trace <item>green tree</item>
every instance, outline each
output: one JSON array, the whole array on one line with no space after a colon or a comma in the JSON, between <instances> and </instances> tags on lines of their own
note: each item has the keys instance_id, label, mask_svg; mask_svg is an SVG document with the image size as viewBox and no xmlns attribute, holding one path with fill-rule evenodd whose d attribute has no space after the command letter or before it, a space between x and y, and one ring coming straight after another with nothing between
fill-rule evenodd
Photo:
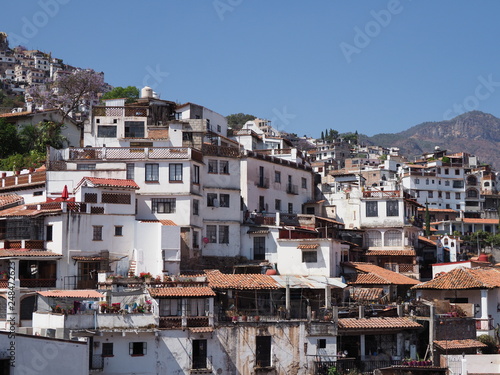
<instances>
[{"instance_id":1,"label":"green tree","mask_svg":"<svg viewBox=\"0 0 500 375\"><path fill-rule=\"evenodd\" d=\"M7 123L4 119L0 119L0 158L4 158L8 156L16 153L20 151L20 144L16 126L12 124Z\"/></svg>"},{"instance_id":2,"label":"green tree","mask_svg":"<svg viewBox=\"0 0 500 375\"><path fill-rule=\"evenodd\" d=\"M228 124L229 127L235 130L237 130L241 129L244 124L248 121L252 121L252 120L256 119L256 117L252 115L248 114L238 113L236 114L231 114L225 117L227 118Z\"/></svg>"},{"instance_id":3,"label":"green tree","mask_svg":"<svg viewBox=\"0 0 500 375\"><path fill-rule=\"evenodd\" d=\"M481 350L483 354L496 354L498 350L497 345L494 338L486 334L484 334L477 337L478 341L482 342L482 343L487 345L487 347L482 349Z\"/></svg>"},{"instance_id":4,"label":"green tree","mask_svg":"<svg viewBox=\"0 0 500 375\"><path fill-rule=\"evenodd\" d=\"M116 87L112 89L112 90L105 93L101 98L101 100L111 99L126 98L126 103L130 103L135 101L135 99L139 98L139 90L137 87L133 86L128 86L126 87Z\"/></svg>"},{"instance_id":5,"label":"green tree","mask_svg":"<svg viewBox=\"0 0 500 375\"><path fill-rule=\"evenodd\" d=\"M324 133L322 130L321 134L321 138L323 142L325 139Z\"/></svg>"}]
</instances>

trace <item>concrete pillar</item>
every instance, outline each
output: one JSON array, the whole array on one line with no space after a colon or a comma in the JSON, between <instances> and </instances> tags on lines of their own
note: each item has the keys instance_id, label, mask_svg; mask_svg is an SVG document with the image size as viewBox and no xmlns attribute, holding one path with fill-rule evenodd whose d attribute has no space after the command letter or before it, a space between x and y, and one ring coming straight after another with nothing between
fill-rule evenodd
<instances>
[{"instance_id":1,"label":"concrete pillar","mask_svg":"<svg viewBox=\"0 0 500 375\"><path fill-rule=\"evenodd\" d=\"M214 298L209 298L209 304L208 309L209 309L208 313L209 321L209 326L213 327L214 325Z\"/></svg>"},{"instance_id":2,"label":"concrete pillar","mask_svg":"<svg viewBox=\"0 0 500 375\"><path fill-rule=\"evenodd\" d=\"M7 288L7 298L6 331L13 331L17 332L20 322L20 291L19 268L19 259L10 259L8 269L9 274L9 278Z\"/></svg>"},{"instance_id":3,"label":"concrete pillar","mask_svg":"<svg viewBox=\"0 0 500 375\"><path fill-rule=\"evenodd\" d=\"M329 285L325 285L325 304L326 308L330 309L331 305L331 286Z\"/></svg>"},{"instance_id":4,"label":"concrete pillar","mask_svg":"<svg viewBox=\"0 0 500 375\"><path fill-rule=\"evenodd\" d=\"M482 289L481 292L481 319L488 319L488 290L486 289Z\"/></svg>"},{"instance_id":5,"label":"concrete pillar","mask_svg":"<svg viewBox=\"0 0 500 375\"><path fill-rule=\"evenodd\" d=\"M433 344L435 336L435 307L433 303L430 307L429 331L429 335L430 355L430 360L434 362L434 346Z\"/></svg>"},{"instance_id":6,"label":"concrete pillar","mask_svg":"<svg viewBox=\"0 0 500 375\"><path fill-rule=\"evenodd\" d=\"M290 302L290 286L288 281L287 279L286 289L286 293L285 306L287 318L289 318L290 314L291 303Z\"/></svg>"},{"instance_id":7,"label":"concrete pillar","mask_svg":"<svg viewBox=\"0 0 500 375\"><path fill-rule=\"evenodd\" d=\"M361 360L364 360L366 358L365 345L365 335L363 334L361 335L360 336L360 352Z\"/></svg>"},{"instance_id":8,"label":"concrete pillar","mask_svg":"<svg viewBox=\"0 0 500 375\"><path fill-rule=\"evenodd\" d=\"M397 333L397 340L396 351L396 355L402 359L403 359L404 347L403 349L404 343L403 333Z\"/></svg>"},{"instance_id":9,"label":"concrete pillar","mask_svg":"<svg viewBox=\"0 0 500 375\"><path fill-rule=\"evenodd\" d=\"M363 319L364 317L364 306L360 305L358 311L358 317L359 319Z\"/></svg>"},{"instance_id":10,"label":"concrete pillar","mask_svg":"<svg viewBox=\"0 0 500 375\"><path fill-rule=\"evenodd\" d=\"M187 327L187 303L191 302L187 299L183 299L181 303L181 323L182 327Z\"/></svg>"}]
</instances>

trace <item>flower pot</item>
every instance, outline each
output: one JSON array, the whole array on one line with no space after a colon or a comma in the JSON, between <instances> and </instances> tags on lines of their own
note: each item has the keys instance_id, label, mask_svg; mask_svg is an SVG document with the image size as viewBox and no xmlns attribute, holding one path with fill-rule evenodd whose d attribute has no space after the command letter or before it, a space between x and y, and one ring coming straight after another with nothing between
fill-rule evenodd
<instances>
[{"instance_id":1,"label":"flower pot","mask_svg":"<svg viewBox=\"0 0 500 375\"><path fill-rule=\"evenodd\" d=\"M260 320L260 316L254 316L254 320L255 322L259 322Z\"/></svg>"},{"instance_id":2,"label":"flower pot","mask_svg":"<svg viewBox=\"0 0 500 375\"><path fill-rule=\"evenodd\" d=\"M242 322L246 322L247 321L247 317L248 316L245 315L241 316L241 320Z\"/></svg>"}]
</instances>

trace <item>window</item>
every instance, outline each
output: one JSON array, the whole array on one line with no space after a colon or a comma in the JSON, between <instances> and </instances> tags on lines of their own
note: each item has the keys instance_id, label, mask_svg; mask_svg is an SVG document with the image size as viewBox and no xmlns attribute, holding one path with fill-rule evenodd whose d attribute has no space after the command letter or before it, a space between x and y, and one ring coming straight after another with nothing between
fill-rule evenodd
<instances>
[{"instance_id":1,"label":"window","mask_svg":"<svg viewBox=\"0 0 500 375\"><path fill-rule=\"evenodd\" d=\"M455 175L460 175L460 170L459 169L455 169Z\"/></svg>"},{"instance_id":2,"label":"window","mask_svg":"<svg viewBox=\"0 0 500 375\"><path fill-rule=\"evenodd\" d=\"M271 366L271 336L256 336L256 367L267 367Z\"/></svg>"},{"instance_id":3,"label":"window","mask_svg":"<svg viewBox=\"0 0 500 375\"><path fill-rule=\"evenodd\" d=\"M208 173L212 173L217 174L218 172L218 161L216 160L209 160L208 163Z\"/></svg>"},{"instance_id":4,"label":"window","mask_svg":"<svg viewBox=\"0 0 500 375\"><path fill-rule=\"evenodd\" d=\"M176 207L176 199L174 198L152 198L152 213L175 213Z\"/></svg>"},{"instance_id":5,"label":"window","mask_svg":"<svg viewBox=\"0 0 500 375\"><path fill-rule=\"evenodd\" d=\"M129 194L117 193L104 193L103 191L101 198L101 203L114 204L130 204L131 202L131 195Z\"/></svg>"},{"instance_id":6,"label":"window","mask_svg":"<svg viewBox=\"0 0 500 375\"><path fill-rule=\"evenodd\" d=\"M170 182L175 181L182 181L183 174L182 169L182 167L183 165L179 163L174 163L176 164L171 163L170 165L169 163L169 180Z\"/></svg>"},{"instance_id":7,"label":"window","mask_svg":"<svg viewBox=\"0 0 500 375\"><path fill-rule=\"evenodd\" d=\"M105 357L111 357L114 355L113 352L113 343L103 343L102 346L102 356Z\"/></svg>"},{"instance_id":8,"label":"window","mask_svg":"<svg viewBox=\"0 0 500 375\"><path fill-rule=\"evenodd\" d=\"M192 369L207 369L207 339L192 339Z\"/></svg>"},{"instance_id":9,"label":"window","mask_svg":"<svg viewBox=\"0 0 500 375\"><path fill-rule=\"evenodd\" d=\"M275 183L281 183L281 172L277 171L275 171Z\"/></svg>"},{"instance_id":10,"label":"window","mask_svg":"<svg viewBox=\"0 0 500 375\"><path fill-rule=\"evenodd\" d=\"M199 184L200 182L200 170L199 166L195 165L194 164L193 173L193 183L195 184Z\"/></svg>"},{"instance_id":11,"label":"window","mask_svg":"<svg viewBox=\"0 0 500 375\"><path fill-rule=\"evenodd\" d=\"M429 185L429 180L427 177L426 181L426 185Z\"/></svg>"},{"instance_id":12,"label":"window","mask_svg":"<svg viewBox=\"0 0 500 375\"><path fill-rule=\"evenodd\" d=\"M53 226L51 225L47 225L46 228L46 241L53 241Z\"/></svg>"},{"instance_id":13,"label":"window","mask_svg":"<svg viewBox=\"0 0 500 375\"><path fill-rule=\"evenodd\" d=\"M253 242L254 242L253 257L254 260L265 260L265 237L254 237Z\"/></svg>"},{"instance_id":14,"label":"window","mask_svg":"<svg viewBox=\"0 0 500 375\"><path fill-rule=\"evenodd\" d=\"M125 121L125 137L128 138L144 138L145 134L144 127L144 122L140 121Z\"/></svg>"},{"instance_id":15,"label":"window","mask_svg":"<svg viewBox=\"0 0 500 375\"><path fill-rule=\"evenodd\" d=\"M420 182L420 181L417 177L415 180L415 184L419 184Z\"/></svg>"},{"instance_id":16,"label":"window","mask_svg":"<svg viewBox=\"0 0 500 375\"><path fill-rule=\"evenodd\" d=\"M325 349L326 347L326 339L317 339L317 349Z\"/></svg>"},{"instance_id":17,"label":"window","mask_svg":"<svg viewBox=\"0 0 500 375\"><path fill-rule=\"evenodd\" d=\"M478 193L476 189L471 189L467 191L467 197L470 198L476 198L478 197Z\"/></svg>"},{"instance_id":18,"label":"window","mask_svg":"<svg viewBox=\"0 0 500 375\"><path fill-rule=\"evenodd\" d=\"M402 246L402 239L401 232L399 231L393 230L389 230L385 232L384 237L384 246L388 246L392 247L397 246Z\"/></svg>"},{"instance_id":19,"label":"window","mask_svg":"<svg viewBox=\"0 0 500 375\"><path fill-rule=\"evenodd\" d=\"M95 170L96 168L96 164L77 164L77 170Z\"/></svg>"},{"instance_id":20,"label":"window","mask_svg":"<svg viewBox=\"0 0 500 375\"><path fill-rule=\"evenodd\" d=\"M464 181L462 180L454 180L453 183L453 188L463 188L464 186Z\"/></svg>"},{"instance_id":21,"label":"window","mask_svg":"<svg viewBox=\"0 0 500 375\"><path fill-rule=\"evenodd\" d=\"M448 180L445 181L445 186L449 186L450 185L450 181Z\"/></svg>"},{"instance_id":22,"label":"window","mask_svg":"<svg viewBox=\"0 0 500 375\"><path fill-rule=\"evenodd\" d=\"M445 170L444 168L444 172L447 176L449 174L449 170L447 167Z\"/></svg>"},{"instance_id":23,"label":"window","mask_svg":"<svg viewBox=\"0 0 500 375\"><path fill-rule=\"evenodd\" d=\"M440 191L438 191L438 198L442 198L442 192Z\"/></svg>"},{"instance_id":24,"label":"window","mask_svg":"<svg viewBox=\"0 0 500 375\"><path fill-rule=\"evenodd\" d=\"M189 132L185 131L182 134L182 140L184 141L193 142L193 132Z\"/></svg>"},{"instance_id":25,"label":"window","mask_svg":"<svg viewBox=\"0 0 500 375\"><path fill-rule=\"evenodd\" d=\"M305 263L317 263L317 251L302 251L302 262Z\"/></svg>"},{"instance_id":26,"label":"window","mask_svg":"<svg viewBox=\"0 0 500 375\"><path fill-rule=\"evenodd\" d=\"M145 342L130 342L129 345L129 354L132 356L142 356L146 354L147 350L146 351L147 345L147 343Z\"/></svg>"},{"instance_id":27,"label":"window","mask_svg":"<svg viewBox=\"0 0 500 375\"><path fill-rule=\"evenodd\" d=\"M199 200L195 199L193 201L193 215L199 215Z\"/></svg>"},{"instance_id":28,"label":"window","mask_svg":"<svg viewBox=\"0 0 500 375\"><path fill-rule=\"evenodd\" d=\"M259 212L262 212L266 211L265 198L264 196L259 196Z\"/></svg>"},{"instance_id":29,"label":"window","mask_svg":"<svg viewBox=\"0 0 500 375\"><path fill-rule=\"evenodd\" d=\"M93 241L102 241L102 226L93 226Z\"/></svg>"},{"instance_id":30,"label":"window","mask_svg":"<svg viewBox=\"0 0 500 375\"><path fill-rule=\"evenodd\" d=\"M219 198L220 207L230 207L230 195L228 194L221 194L220 193Z\"/></svg>"},{"instance_id":31,"label":"window","mask_svg":"<svg viewBox=\"0 0 500 375\"><path fill-rule=\"evenodd\" d=\"M369 217L377 217L378 215L378 202L366 202L366 216Z\"/></svg>"},{"instance_id":32,"label":"window","mask_svg":"<svg viewBox=\"0 0 500 375\"><path fill-rule=\"evenodd\" d=\"M387 201L386 204L386 215L389 216L399 216L399 202L397 201Z\"/></svg>"},{"instance_id":33,"label":"window","mask_svg":"<svg viewBox=\"0 0 500 375\"><path fill-rule=\"evenodd\" d=\"M456 209L459 210L460 210L460 204L456 204Z\"/></svg>"},{"instance_id":34,"label":"window","mask_svg":"<svg viewBox=\"0 0 500 375\"><path fill-rule=\"evenodd\" d=\"M34 193L33 191L33 196L41 196L43 195L43 191L35 191Z\"/></svg>"},{"instance_id":35,"label":"window","mask_svg":"<svg viewBox=\"0 0 500 375\"><path fill-rule=\"evenodd\" d=\"M97 203L97 194L95 193L85 193L84 196L84 202L89 203Z\"/></svg>"},{"instance_id":36,"label":"window","mask_svg":"<svg viewBox=\"0 0 500 375\"><path fill-rule=\"evenodd\" d=\"M367 247L378 247L382 246L382 239L381 232L379 231L367 231L365 234L366 243Z\"/></svg>"},{"instance_id":37,"label":"window","mask_svg":"<svg viewBox=\"0 0 500 375\"><path fill-rule=\"evenodd\" d=\"M428 198L433 198L433 191L428 191Z\"/></svg>"},{"instance_id":38,"label":"window","mask_svg":"<svg viewBox=\"0 0 500 375\"><path fill-rule=\"evenodd\" d=\"M117 127L115 126L107 126L102 125L98 126L98 135L96 135L100 138L116 138L117 131Z\"/></svg>"},{"instance_id":39,"label":"window","mask_svg":"<svg viewBox=\"0 0 500 375\"><path fill-rule=\"evenodd\" d=\"M221 160L219 163L219 170L220 174L229 174L229 162L224 160Z\"/></svg>"},{"instance_id":40,"label":"window","mask_svg":"<svg viewBox=\"0 0 500 375\"><path fill-rule=\"evenodd\" d=\"M220 225L219 228L219 244L228 244L229 242L229 226L224 225Z\"/></svg>"},{"instance_id":41,"label":"window","mask_svg":"<svg viewBox=\"0 0 500 375\"><path fill-rule=\"evenodd\" d=\"M148 182L158 182L159 180L159 164L146 164L145 167L145 181Z\"/></svg>"},{"instance_id":42,"label":"window","mask_svg":"<svg viewBox=\"0 0 500 375\"><path fill-rule=\"evenodd\" d=\"M126 179L131 180L133 180L135 177L135 165L132 163L127 163L126 166Z\"/></svg>"},{"instance_id":43,"label":"window","mask_svg":"<svg viewBox=\"0 0 500 375\"><path fill-rule=\"evenodd\" d=\"M281 210L281 201L280 199L276 199L275 202L275 208L276 212L280 212Z\"/></svg>"},{"instance_id":44,"label":"window","mask_svg":"<svg viewBox=\"0 0 500 375\"><path fill-rule=\"evenodd\" d=\"M457 192L455 194L455 199L460 199L461 197L461 193Z\"/></svg>"},{"instance_id":45,"label":"window","mask_svg":"<svg viewBox=\"0 0 500 375\"><path fill-rule=\"evenodd\" d=\"M303 189L307 189L307 179L305 178L303 178L301 179L302 183L302 187Z\"/></svg>"},{"instance_id":46,"label":"window","mask_svg":"<svg viewBox=\"0 0 500 375\"><path fill-rule=\"evenodd\" d=\"M197 231L193 231L193 248L198 249L199 247L199 232Z\"/></svg>"},{"instance_id":47,"label":"window","mask_svg":"<svg viewBox=\"0 0 500 375\"><path fill-rule=\"evenodd\" d=\"M123 234L123 226L117 226L113 227L115 228L115 234L113 235L118 236L122 236Z\"/></svg>"},{"instance_id":48,"label":"window","mask_svg":"<svg viewBox=\"0 0 500 375\"><path fill-rule=\"evenodd\" d=\"M206 235L209 240L209 243L217 243L217 226L215 225L207 225L206 228Z\"/></svg>"},{"instance_id":49,"label":"window","mask_svg":"<svg viewBox=\"0 0 500 375\"><path fill-rule=\"evenodd\" d=\"M447 199L450 199L451 197L450 192L446 192L445 194L445 198Z\"/></svg>"},{"instance_id":50,"label":"window","mask_svg":"<svg viewBox=\"0 0 500 375\"><path fill-rule=\"evenodd\" d=\"M289 214L293 214L293 203L288 203L288 212Z\"/></svg>"},{"instance_id":51,"label":"window","mask_svg":"<svg viewBox=\"0 0 500 375\"><path fill-rule=\"evenodd\" d=\"M219 132L220 134L221 130L221 126L219 125L217 125L217 132Z\"/></svg>"},{"instance_id":52,"label":"window","mask_svg":"<svg viewBox=\"0 0 500 375\"><path fill-rule=\"evenodd\" d=\"M210 207L218 207L217 193L207 193L207 206Z\"/></svg>"}]
</instances>

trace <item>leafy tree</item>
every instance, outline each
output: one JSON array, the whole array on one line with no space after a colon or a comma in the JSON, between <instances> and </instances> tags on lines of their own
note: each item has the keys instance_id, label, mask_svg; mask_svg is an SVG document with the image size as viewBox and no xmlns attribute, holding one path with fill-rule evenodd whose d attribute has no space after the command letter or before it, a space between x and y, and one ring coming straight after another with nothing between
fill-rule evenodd
<instances>
[{"instance_id":1,"label":"leafy tree","mask_svg":"<svg viewBox=\"0 0 500 375\"><path fill-rule=\"evenodd\" d=\"M324 133L322 130L321 134L321 138L323 142L325 139Z\"/></svg>"},{"instance_id":2,"label":"leafy tree","mask_svg":"<svg viewBox=\"0 0 500 375\"><path fill-rule=\"evenodd\" d=\"M358 142L358 133L357 131L354 133L350 133L352 132L342 134L341 136L345 139L344 140L353 144L357 144Z\"/></svg>"},{"instance_id":3,"label":"leafy tree","mask_svg":"<svg viewBox=\"0 0 500 375\"><path fill-rule=\"evenodd\" d=\"M244 124L248 121L252 121L252 120L256 119L256 117L252 115L248 114L239 113L235 114L231 114L227 116L226 117L226 118L228 122L228 126L233 129L237 130L241 129Z\"/></svg>"},{"instance_id":4,"label":"leafy tree","mask_svg":"<svg viewBox=\"0 0 500 375\"><path fill-rule=\"evenodd\" d=\"M20 144L16 126L12 124L7 123L4 119L0 119L0 158L4 158L20 151Z\"/></svg>"},{"instance_id":5,"label":"leafy tree","mask_svg":"<svg viewBox=\"0 0 500 375\"><path fill-rule=\"evenodd\" d=\"M19 136L24 149L29 150L34 150L43 153L46 151L46 147L49 146L58 149L62 148L67 142L67 138L61 134L61 125L54 122L48 121L44 121L34 125L29 125L24 127L21 131Z\"/></svg>"},{"instance_id":6,"label":"leafy tree","mask_svg":"<svg viewBox=\"0 0 500 375\"><path fill-rule=\"evenodd\" d=\"M487 345L487 347L482 349L481 350L483 354L496 354L498 350L496 343L494 338L486 334L484 334L477 337L478 341L482 342L482 343Z\"/></svg>"},{"instance_id":7,"label":"leafy tree","mask_svg":"<svg viewBox=\"0 0 500 375\"><path fill-rule=\"evenodd\" d=\"M139 98L139 90L137 87L133 86L128 86L126 87L116 87L104 94L101 98L101 100L111 99L126 98L126 103L130 103L134 101L135 99Z\"/></svg>"},{"instance_id":8,"label":"leafy tree","mask_svg":"<svg viewBox=\"0 0 500 375\"><path fill-rule=\"evenodd\" d=\"M64 75L46 86L41 85L32 87L28 92L36 105L42 105L46 108L57 108L63 110L63 119L67 118L70 112L77 110L81 104L85 104L97 98L97 94L103 90L104 83L102 74L96 72L93 70L90 69L86 70L78 70L70 74Z\"/></svg>"}]
</instances>

